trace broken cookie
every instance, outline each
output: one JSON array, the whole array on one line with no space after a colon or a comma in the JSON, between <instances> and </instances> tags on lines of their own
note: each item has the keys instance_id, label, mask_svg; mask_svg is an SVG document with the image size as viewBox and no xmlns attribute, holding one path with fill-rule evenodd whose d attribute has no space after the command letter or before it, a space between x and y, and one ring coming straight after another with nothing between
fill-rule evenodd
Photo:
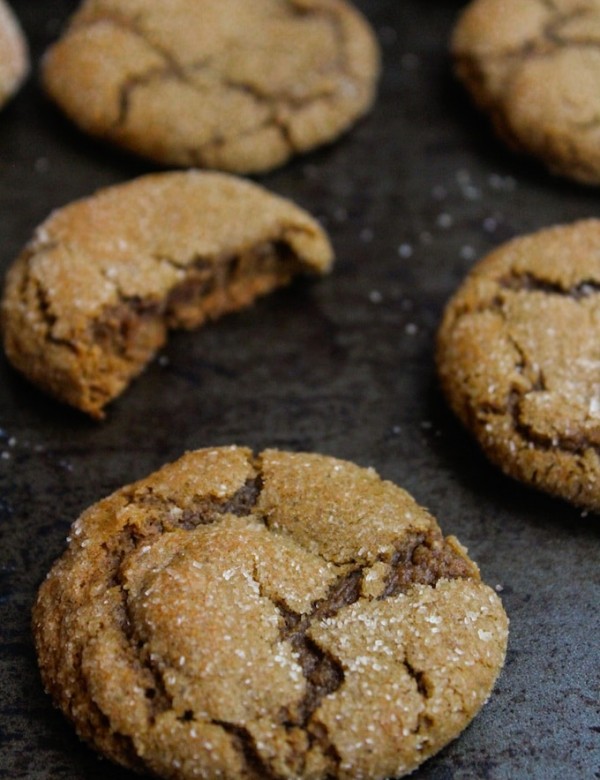
<instances>
[{"instance_id":1,"label":"broken cookie","mask_svg":"<svg viewBox=\"0 0 600 780\"><path fill-rule=\"evenodd\" d=\"M588 509L600 511L600 220L585 220L571 225L554 227L506 243L477 264L448 304L438 333L437 360L441 383L452 409L477 439L488 457L509 475Z\"/></svg>"},{"instance_id":2,"label":"broken cookie","mask_svg":"<svg viewBox=\"0 0 600 780\"><path fill-rule=\"evenodd\" d=\"M479 106L490 115L499 134L513 147L538 157L554 172L588 184L600 184L600 95L597 86L600 75L600 1L592 0L475 0L462 13L455 28L451 45L457 73Z\"/></svg>"},{"instance_id":3,"label":"broken cookie","mask_svg":"<svg viewBox=\"0 0 600 780\"><path fill-rule=\"evenodd\" d=\"M61 39L51 47L44 60L43 78L47 91L68 116L86 132L154 160L171 165L206 167L242 173L264 171L282 164L294 155L335 139L369 109L373 101L379 69L379 50L374 34L366 21L347 0L172 0L167 14L160 0L84 0Z\"/></svg>"},{"instance_id":4,"label":"broken cookie","mask_svg":"<svg viewBox=\"0 0 600 780\"><path fill-rule=\"evenodd\" d=\"M4 344L8 359L28 378L49 393L97 418L103 417L105 405L121 393L164 344L169 328L194 328L207 321L250 304L257 297L289 282L297 272L327 273L333 260L331 245L319 225L304 210L256 185L226 174L192 171L150 175L100 191L92 196L57 210L39 227L32 240L8 272L1 310Z\"/></svg>"},{"instance_id":5,"label":"broken cookie","mask_svg":"<svg viewBox=\"0 0 600 780\"><path fill-rule=\"evenodd\" d=\"M0 0L0 106L4 105L22 84L29 70L29 57L27 45L21 28L13 12L4 0Z\"/></svg>"},{"instance_id":6,"label":"broken cookie","mask_svg":"<svg viewBox=\"0 0 600 780\"><path fill-rule=\"evenodd\" d=\"M488 698L505 657L508 621L496 593L480 581L478 569L454 537L444 538L435 520L404 491L365 468L330 457L268 450L256 455L243 447L197 450L92 506L73 524L68 547L41 586L33 614L33 628L44 685L84 740L112 759L132 769L167 778L247 778L251 780L383 779L407 774L460 733Z\"/></svg>"}]
</instances>

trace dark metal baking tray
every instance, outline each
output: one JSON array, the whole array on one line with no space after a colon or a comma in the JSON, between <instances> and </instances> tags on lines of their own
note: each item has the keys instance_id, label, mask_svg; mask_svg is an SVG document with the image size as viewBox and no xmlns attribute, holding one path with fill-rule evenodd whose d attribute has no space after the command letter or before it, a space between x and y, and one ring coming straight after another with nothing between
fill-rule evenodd
<instances>
[{"instance_id":1,"label":"dark metal baking tray","mask_svg":"<svg viewBox=\"0 0 600 780\"><path fill-rule=\"evenodd\" d=\"M598 519L517 484L493 469L447 410L437 386L433 362L434 335L444 303L476 259L507 238L551 224L599 214L600 193L550 176L537 164L515 156L499 144L453 80L447 53L447 36L462 4L453 0L362 0L359 5L375 27L382 45L384 68L378 101L372 113L337 143L297 160L258 180L317 214L331 234L338 258L334 274L319 282L300 282L193 334L175 334L158 359L109 410L107 421L97 424L47 398L23 381L0 356L0 529L1 539L0 708L0 777L45 780L133 778L132 774L109 765L84 746L41 689L30 633L29 614L36 589L65 542L69 524L86 507L121 485L145 475L190 448L229 443L318 451L376 467L382 475L402 485L437 516L445 532L457 534L480 565L485 580L500 591L512 623L507 663L489 703L462 736L412 775L420 780L600 778ZM51 210L101 187L147 172L152 166L83 137L46 102L38 82L39 58L75 5L74 0L13 0L33 49L34 70L25 88L0 114L0 272L4 272L34 229Z\"/></svg>"}]
</instances>

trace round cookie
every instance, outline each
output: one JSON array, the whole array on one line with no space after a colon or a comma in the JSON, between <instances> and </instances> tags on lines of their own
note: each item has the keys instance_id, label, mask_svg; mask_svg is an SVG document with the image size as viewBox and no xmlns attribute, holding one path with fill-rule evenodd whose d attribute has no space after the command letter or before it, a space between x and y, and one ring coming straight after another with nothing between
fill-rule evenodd
<instances>
[{"instance_id":1,"label":"round cookie","mask_svg":"<svg viewBox=\"0 0 600 780\"><path fill-rule=\"evenodd\" d=\"M208 320L250 304L255 298L289 282L297 272L320 274L329 271L333 258L331 246L323 230L305 211L259 186L226 174L191 171L149 175L105 189L55 211L40 227L8 272L1 309L4 344L9 361L34 383L57 398L100 419L106 404L120 394L134 377L139 374L165 342L169 328L195 328Z\"/></svg>"},{"instance_id":2,"label":"round cookie","mask_svg":"<svg viewBox=\"0 0 600 780\"><path fill-rule=\"evenodd\" d=\"M600 220L585 220L566 226L555 227L513 240L497 249L476 265L448 304L438 333L437 362L442 386L453 410L479 442L487 456L507 474L575 504L598 512L600 505Z\"/></svg>"},{"instance_id":3,"label":"round cookie","mask_svg":"<svg viewBox=\"0 0 600 780\"><path fill-rule=\"evenodd\" d=\"M4 105L8 100L19 88L27 75L29 68L29 57L26 42L20 26L12 10L4 1L0 0L0 106Z\"/></svg>"},{"instance_id":4,"label":"round cookie","mask_svg":"<svg viewBox=\"0 0 600 780\"><path fill-rule=\"evenodd\" d=\"M154 160L171 165L217 168L239 173L260 172L282 164L294 155L335 139L369 109L373 101L379 69L379 51L374 34L364 18L347 0L173 0L166 15L163 0L84 0L61 39L46 52L42 77L48 93L72 120L86 132Z\"/></svg>"},{"instance_id":5,"label":"round cookie","mask_svg":"<svg viewBox=\"0 0 600 780\"><path fill-rule=\"evenodd\" d=\"M42 584L33 613L33 627L43 683L83 738L116 762L165 778L327 779L380 779L405 775L459 734L487 699L504 660L508 622L496 593L480 581L478 570L454 537L444 538L435 520L402 490L370 470L331 457L268 450L256 455L242 447L197 450L92 506L73 524L68 548Z\"/></svg>"},{"instance_id":6,"label":"round cookie","mask_svg":"<svg viewBox=\"0 0 600 780\"><path fill-rule=\"evenodd\" d=\"M457 73L479 106L489 113L497 132L512 146L539 158L554 172L588 184L600 184L600 95L597 86L600 76L600 2L596 0L473 0L461 14L454 30L451 46Z\"/></svg>"}]
</instances>

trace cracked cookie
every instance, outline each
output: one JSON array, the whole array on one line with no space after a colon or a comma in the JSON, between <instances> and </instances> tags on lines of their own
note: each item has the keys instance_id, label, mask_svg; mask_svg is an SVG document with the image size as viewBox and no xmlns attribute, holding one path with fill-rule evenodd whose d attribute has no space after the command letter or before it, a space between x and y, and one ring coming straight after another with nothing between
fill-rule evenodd
<instances>
[{"instance_id":1,"label":"cracked cookie","mask_svg":"<svg viewBox=\"0 0 600 780\"><path fill-rule=\"evenodd\" d=\"M499 135L513 147L538 157L554 172L588 184L600 184L600 95L597 86L600 76L600 2L596 0L475 0L462 12L454 31L451 46L458 74L478 105L489 114Z\"/></svg>"},{"instance_id":2,"label":"cracked cookie","mask_svg":"<svg viewBox=\"0 0 600 780\"><path fill-rule=\"evenodd\" d=\"M29 70L29 56L26 42L20 26L13 12L4 0L0 0L0 106L4 105L22 84Z\"/></svg>"},{"instance_id":3,"label":"cracked cookie","mask_svg":"<svg viewBox=\"0 0 600 780\"><path fill-rule=\"evenodd\" d=\"M4 344L7 356L17 369L47 392L97 418L104 417L104 406L121 393L164 344L170 328L196 328L206 321L250 304L255 298L289 282L296 273L327 273L334 257L326 234L304 210L258 186L228 174L192 171L149 175L107 189L55 211L40 227L8 272L1 310Z\"/></svg>"},{"instance_id":4,"label":"cracked cookie","mask_svg":"<svg viewBox=\"0 0 600 780\"><path fill-rule=\"evenodd\" d=\"M165 778L247 778L251 780L318 779L374 780L406 774L458 735L487 699L504 660L508 622L496 592L481 582L478 569L454 537L444 537L435 520L404 491L370 470L331 457L267 450L258 455L243 447L197 450L90 507L72 526L68 547L41 586L33 612L33 628L44 685L84 739L118 763Z\"/></svg>"},{"instance_id":5,"label":"cracked cookie","mask_svg":"<svg viewBox=\"0 0 600 780\"><path fill-rule=\"evenodd\" d=\"M62 38L47 51L43 66L43 80L48 94L83 131L156 161L172 165L214 168L240 173L266 171L286 162L290 157L335 139L372 106L379 69L379 48L369 24L347 0L173 0L166 15L162 0L86 0L74 15Z\"/></svg>"},{"instance_id":6,"label":"cracked cookie","mask_svg":"<svg viewBox=\"0 0 600 780\"><path fill-rule=\"evenodd\" d=\"M441 383L452 409L477 439L487 456L508 475L581 506L600 511L600 220L585 220L566 226L553 227L506 243L477 264L448 304L438 333L437 360Z\"/></svg>"}]
</instances>

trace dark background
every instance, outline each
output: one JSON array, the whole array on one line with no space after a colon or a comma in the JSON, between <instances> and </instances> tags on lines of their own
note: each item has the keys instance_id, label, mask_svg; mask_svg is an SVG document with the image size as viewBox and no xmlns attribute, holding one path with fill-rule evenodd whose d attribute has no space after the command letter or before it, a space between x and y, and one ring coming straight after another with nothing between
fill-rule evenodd
<instances>
[{"instance_id":1,"label":"dark background","mask_svg":"<svg viewBox=\"0 0 600 780\"><path fill-rule=\"evenodd\" d=\"M175 334L157 362L110 408L107 420L97 424L43 396L18 376L0 356L0 777L40 780L133 779L133 775L101 761L81 743L41 689L29 628L30 610L37 587L64 545L70 523L91 503L194 447L232 443L324 452L371 466L407 489L436 515L446 533L455 533L479 563L486 582L499 589L512 623L507 663L489 703L462 736L413 775L416 780L600 778L598 519L510 481L489 465L446 408L437 386L432 356L434 336L444 304L476 259L512 235L598 213L600 193L552 177L536 164L504 150L453 80L447 53L447 38L461 3L449 0L363 0L359 4L378 32L385 68L375 111L336 144L297 160L259 180L276 192L291 197L318 217L329 231L339 257L333 275L319 282L300 282L193 334ZM33 72L25 88L0 114L0 271L2 275L37 226L54 208L103 186L152 170L152 166L80 136L44 99L37 80L40 57L76 4L73 0L13 2L32 48Z\"/></svg>"}]
</instances>

